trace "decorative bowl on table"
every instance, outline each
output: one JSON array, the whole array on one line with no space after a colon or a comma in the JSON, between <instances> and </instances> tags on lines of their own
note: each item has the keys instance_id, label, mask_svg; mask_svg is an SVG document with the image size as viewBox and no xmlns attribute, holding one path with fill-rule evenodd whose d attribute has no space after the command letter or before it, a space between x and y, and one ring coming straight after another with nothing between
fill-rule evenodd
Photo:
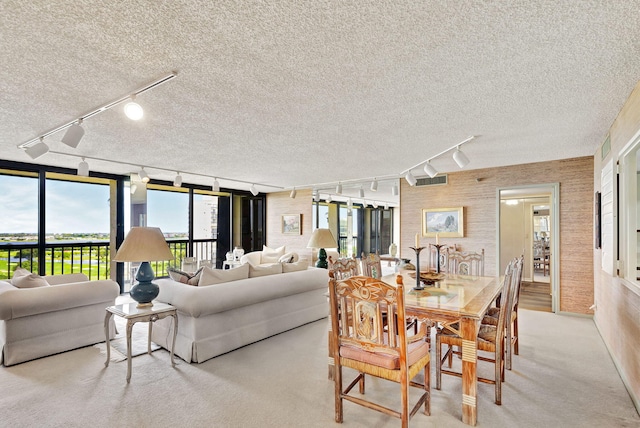
<instances>
[{"instance_id":1,"label":"decorative bowl on table","mask_svg":"<svg viewBox=\"0 0 640 428\"><path fill-rule=\"evenodd\" d=\"M438 273L430 271L420 271L420 280L426 285L432 285L436 282L441 280L445 278L445 273ZM408 275L413 278L415 278L416 274L415 272L409 272Z\"/></svg>"}]
</instances>

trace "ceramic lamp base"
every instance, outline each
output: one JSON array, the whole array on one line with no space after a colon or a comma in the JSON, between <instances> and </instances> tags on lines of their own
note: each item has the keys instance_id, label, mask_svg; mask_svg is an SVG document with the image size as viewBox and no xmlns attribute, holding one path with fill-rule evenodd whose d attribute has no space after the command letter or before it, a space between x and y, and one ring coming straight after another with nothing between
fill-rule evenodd
<instances>
[{"instance_id":1,"label":"ceramic lamp base","mask_svg":"<svg viewBox=\"0 0 640 428\"><path fill-rule=\"evenodd\" d=\"M159 295L159 287L155 284L151 282L155 277L153 270L148 262L142 262L137 272L136 277L138 283L131 287L130 294L131 298L138 302L138 307L150 307L154 304L151 302Z\"/></svg>"},{"instance_id":2,"label":"ceramic lamp base","mask_svg":"<svg viewBox=\"0 0 640 428\"><path fill-rule=\"evenodd\" d=\"M324 248L321 248L318 253L318 260L315 267L327 269L328 267L327 256L326 252Z\"/></svg>"}]
</instances>

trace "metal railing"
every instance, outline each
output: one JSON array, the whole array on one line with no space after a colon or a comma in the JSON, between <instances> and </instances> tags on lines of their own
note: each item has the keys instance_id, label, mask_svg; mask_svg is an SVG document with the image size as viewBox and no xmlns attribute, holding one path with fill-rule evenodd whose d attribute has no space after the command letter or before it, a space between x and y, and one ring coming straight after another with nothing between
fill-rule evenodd
<instances>
[{"instance_id":1,"label":"metal railing","mask_svg":"<svg viewBox=\"0 0 640 428\"><path fill-rule=\"evenodd\" d=\"M348 249L347 242L348 244L348 237L344 236L340 236L338 239L339 251L341 257L347 257L351 256L347 253ZM357 252L357 237L352 237L352 249Z\"/></svg>"},{"instance_id":2,"label":"metal railing","mask_svg":"<svg viewBox=\"0 0 640 428\"><path fill-rule=\"evenodd\" d=\"M110 245L109 241L76 241L78 242L55 243L45 243L45 253L43 258L46 275L56 275L74 273L84 273L92 280L107 279L111 277L110 266L111 268ZM40 260L38 256L38 243L31 242L27 243L0 243L0 279L10 279L16 267L22 267L32 272L38 273ZM188 240L182 239L178 240L166 240L174 257L174 260L152 262L152 266L157 277L168 275L166 269L170 266L180 267L183 258L187 256ZM216 239L200 239L193 241L193 256L200 260L216 260ZM125 270L125 283L130 283L133 274Z\"/></svg>"}]
</instances>

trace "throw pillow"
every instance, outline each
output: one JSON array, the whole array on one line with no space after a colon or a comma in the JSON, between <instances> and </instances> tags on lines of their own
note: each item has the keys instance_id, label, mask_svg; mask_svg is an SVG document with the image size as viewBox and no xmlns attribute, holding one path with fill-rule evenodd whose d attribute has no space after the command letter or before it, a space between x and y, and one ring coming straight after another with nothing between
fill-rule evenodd
<instances>
[{"instance_id":1,"label":"throw pillow","mask_svg":"<svg viewBox=\"0 0 640 428\"><path fill-rule=\"evenodd\" d=\"M285 246L283 246L273 249L263 245L263 248L261 258L261 264L270 263L279 263L279 258L285 254Z\"/></svg>"},{"instance_id":2,"label":"throw pillow","mask_svg":"<svg viewBox=\"0 0 640 428\"><path fill-rule=\"evenodd\" d=\"M14 274L11 280L12 285L18 288L33 288L45 286L49 286L49 283L42 277L23 268L17 268L14 272Z\"/></svg>"},{"instance_id":3,"label":"throw pillow","mask_svg":"<svg viewBox=\"0 0 640 428\"><path fill-rule=\"evenodd\" d=\"M192 273L185 272L181 270L172 267L168 267L167 272L169 276L172 280L186 284L193 285L198 285L199 281L203 268L198 269L196 272Z\"/></svg>"},{"instance_id":4,"label":"throw pillow","mask_svg":"<svg viewBox=\"0 0 640 428\"><path fill-rule=\"evenodd\" d=\"M295 253L291 252L288 252L281 256L278 260L279 263L291 263L295 261L294 259L295 257Z\"/></svg>"},{"instance_id":5,"label":"throw pillow","mask_svg":"<svg viewBox=\"0 0 640 428\"><path fill-rule=\"evenodd\" d=\"M204 267L197 286L205 286L249 278L249 264L245 264L235 268L226 270L207 268L209 267Z\"/></svg>"},{"instance_id":6,"label":"throw pillow","mask_svg":"<svg viewBox=\"0 0 640 428\"><path fill-rule=\"evenodd\" d=\"M284 273L307 270L309 266L309 262L305 259L306 260L301 260L297 262L289 263L285 263L281 265L283 273Z\"/></svg>"},{"instance_id":7,"label":"throw pillow","mask_svg":"<svg viewBox=\"0 0 640 428\"><path fill-rule=\"evenodd\" d=\"M282 263L276 263L269 266L257 266L249 265L249 278L256 277L271 275L275 274L279 274L283 272Z\"/></svg>"}]
</instances>

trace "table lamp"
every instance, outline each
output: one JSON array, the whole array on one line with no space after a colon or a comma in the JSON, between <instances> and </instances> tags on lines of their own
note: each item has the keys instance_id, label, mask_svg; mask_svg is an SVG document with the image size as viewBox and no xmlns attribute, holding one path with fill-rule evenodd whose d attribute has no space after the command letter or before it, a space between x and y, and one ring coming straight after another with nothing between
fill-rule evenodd
<instances>
[{"instance_id":1,"label":"table lamp","mask_svg":"<svg viewBox=\"0 0 640 428\"><path fill-rule=\"evenodd\" d=\"M151 282L155 277L149 261L157 261L170 260L175 258L169 248L160 228L150 227L132 227L124 241L118 250L113 260L117 262L141 262L135 278L139 282L133 286L130 291L130 296L138 303L138 308L149 307L153 305L152 301L156 298L159 293L159 287Z\"/></svg>"},{"instance_id":2,"label":"table lamp","mask_svg":"<svg viewBox=\"0 0 640 428\"><path fill-rule=\"evenodd\" d=\"M315 267L324 268L328 268L327 257L326 253L325 248L337 248L337 243L332 233L329 229L323 229L319 228L314 231L308 244L306 248L319 248L318 256L318 260Z\"/></svg>"}]
</instances>

